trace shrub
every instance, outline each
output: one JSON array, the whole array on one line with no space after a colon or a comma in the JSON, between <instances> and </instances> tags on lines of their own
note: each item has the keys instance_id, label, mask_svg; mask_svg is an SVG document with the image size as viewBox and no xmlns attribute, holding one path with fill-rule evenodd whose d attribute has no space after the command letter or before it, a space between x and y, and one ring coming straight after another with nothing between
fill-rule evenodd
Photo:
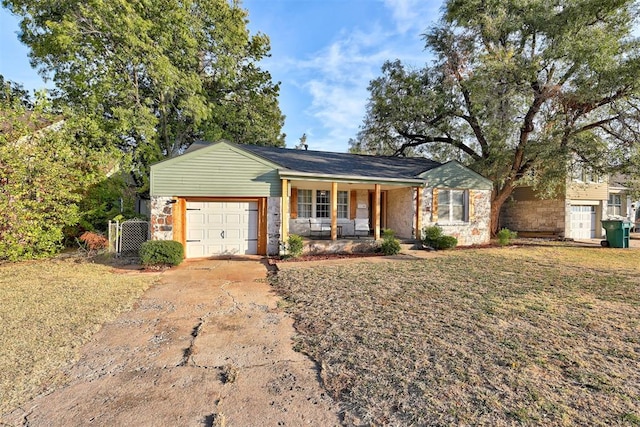
<instances>
[{"instance_id":1,"label":"shrub","mask_svg":"<svg viewBox=\"0 0 640 427\"><path fill-rule=\"evenodd\" d=\"M391 255L395 255L400 252L401 248L399 240L395 238L395 232L390 229L384 229L383 232L383 241L381 245L381 249L384 255L390 256Z\"/></svg>"},{"instance_id":2,"label":"shrub","mask_svg":"<svg viewBox=\"0 0 640 427\"><path fill-rule=\"evenodd\" d=\"M400 243L398 239L392 238L388 238L390 239L384 239L381 245L381 249L384 255L390 256L391 255L395 255L399 253L401 249Z\"/></svg>"},{"instance_id":3,"label":"shrub","mask_svg":"<svg viewBox=\"0 0 640 427\"><path fill-rule=\"evenodd\" d=\"M423 243L427 246L431 247L436 248L436 243L440 237L442 237L443 233L442 229L438 226L428 226L423 229Z\"/></svg>"},{"instance_id":4,"label":"shrub","mask_svg":"<svg viewBox=\"0 0 640 427\"><path fill-rule=\"evenodd\" d=\"M385 229L383 230L382 231L382 237L383 239L394 238L396 233L391 229Z\"/></svg>"},{"instance_id":5,"label":"shrub","mask_svg":"<svg viewBox=\"0 0 640 427\"><path fill-rule=\"evenodd\" d=\"M516 238L517 236L517 232L509 230L508 228L502 228L497 234L498 239L501 246L503 246L511 244L512 240Z\"/></svg>"},{"instance_id":6,"label":"shrub","mask_svg":"<svg viewBox=\"0 0 640 427\"><path fill-rule=\"evenodd\" d=\"M452 236L444 235L441 227L437 226L431 226L423 228L423 242L425 245L437 250L450 249L456 247L458 242L456 238Z\"/></svg>"},{"instance_id":7,"label":"shrub","mask_svg":"<svg viewBox=\"0 0 640 427\"><path fill-rule=\"evenodd\" d=\"M458 242L456 238L452 236L444 235L439 238L438 239L436 243L436 249L441 250L451 249L456 247Z\"/></svg>"},{"instance_id":8,"label":"shrub","mask_svg":"<svg viewBox=\"0 0 640 427\"><path fill-rule=\"evenodd\" d=\"M86 231L82 233L78 239L81 244L82 249L86 250L88 255L91 255L95 253L100 250L108 248L108 241L106 237L102 234L93 232Z\"/></svg>"},{"instance_id":9,"label":"shrub","mask_svg":"<svg viewBox=\"0 0 640 427\"><path fill-rule=\"evenodd\" d=\"M140 248L139 253L142 265L147 266L153 266L178 265L183 261L184 255L184 250L183 246L180 242L169 240L152 240L143 243Z\"/></svg>"},{"instance_id":10,"label":"shrub","mask_svg":"<svg viewBox=\"0 0 640 427\"><path fill-rule=\"evenodd\" d=\"M303 252L303 239L301 236L294 234L289 235L287 244L288 250L288 254L293 257L299 257Z\"/></svg>"}]
</instances>

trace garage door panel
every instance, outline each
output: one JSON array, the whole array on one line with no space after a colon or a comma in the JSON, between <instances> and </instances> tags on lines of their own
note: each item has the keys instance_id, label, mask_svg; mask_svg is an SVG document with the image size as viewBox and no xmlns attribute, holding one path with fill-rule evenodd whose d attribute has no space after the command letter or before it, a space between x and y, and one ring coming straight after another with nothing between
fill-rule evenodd
<instances>
[{"instance_id":1,"label":"garage door panel","mask_svg":"<svg viewBox=\"0 0 640 427\"><path fill-rule=\"evenodd\" d=\"M188 258L228 254L257 254L258 228L258 202L187 202L187 246L186 250Z\"/></svg>"},{"instance_id":2,"label":"garage door panel","mask_svg":"<svg viewBox=\"0 0 640 427\"><path fill-rule=\"evenodd\" d=\"M575 205L571 207L571 238L578 239L590 239L596 237L596 206L590 205Z\"/></svg>"},{"instance_id":3,"label":"garage door panel","mask_svg":"<svg viewBox=\"0 0 640 427\"><path fill-rule=\"evenodd\" d=\"M187 233L187 240L204 240L205 238L205 230L201 229L189 229Z\"/></svg>"},{"instance_id":4,"label":"garage door panel","mask_svg":"<svg viewBox=\"0 0 640 427\"><path fill-rule=\"evenodd\" d=\"M223 213L207 213L207 218L206 220L208 224L213 225L217 224L220 225L224 223L224 218L222 214Z\"/></svg>"},{"instance_id":5,"label":"garage door panel","mask_svg":"<svg viewBox=\"0 0 640 427\"><path fill-rule=\"evenodd\" d=\"M241 214L237 213L233 213L235 214L229 214L225 215L225 221L226 225L231 225L231 224L235 225L239 225L243 223L243 217L241 217Z\"/></svg>"},{"instance_id":6,"label":"garage door panel","mask_svg":"<svg viewBox=\"0 0 640 427\"><path fill-rule=\"evenodd\" d=\"M206 223L206 221L204 213L198 212L189 212L187 216L188 216L188 219L192 225L202 225Z\"/></svg>"},{"instance_id":7,"label":"garage door panel","mask_svg":"<svg viewBox=\"0 0 640 427\"><path fill-rule=\"evenodd\" d=\"M227 231L225 235L225 239L246 239L245 234L241 230L235 229L227 229Z\"/></svg>"}]
</instances>

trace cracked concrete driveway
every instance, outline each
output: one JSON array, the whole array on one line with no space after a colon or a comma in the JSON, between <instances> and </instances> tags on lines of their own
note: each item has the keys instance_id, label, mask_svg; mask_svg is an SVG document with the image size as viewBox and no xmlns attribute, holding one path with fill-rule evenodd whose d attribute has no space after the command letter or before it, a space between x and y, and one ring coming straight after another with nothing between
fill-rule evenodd
<instances>
[{"instance_id":1,"label":"cracked concrete driveway","mask_svg":"<svg viewBox=\"0 0 640 427\"><path fill-rule=\"evenodd\" d=\"M197 426L201 425L260 426L340 425L337 405L321 389L315 364L305 356L292 350L293 321L277 307L277 298L266 281L267 267L259 258L246 259L190 261L163 274L160 283L146 292L131 311L122 314L114 321L105 325L81 350L80 360L67 371L67 384L49 395L38 397L10 415L8 422L15 425L42 426L132 425L141 426Z\"/></svg>"}]
</instances>

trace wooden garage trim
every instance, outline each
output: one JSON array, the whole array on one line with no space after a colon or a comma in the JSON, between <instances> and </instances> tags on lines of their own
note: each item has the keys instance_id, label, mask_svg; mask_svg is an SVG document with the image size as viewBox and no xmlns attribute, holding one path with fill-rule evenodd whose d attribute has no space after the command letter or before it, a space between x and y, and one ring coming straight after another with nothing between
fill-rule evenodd
<instances>
[{"instance_id":1,"label":"wooden garage trim","mask_svg":"<svg viewBox=\"0 0 640 427\"><path fill-rule=\"evenodd\" d=\"M173 225L173 240L180 242L186 250L186 204L186 200L182 198L174 198L175 202L172 209ZM186 257L186 251L185 249L184 256Z\"/></svg>"},{"instance_id":2,"label":"wooden garage trim","mask_svg":"<svg viewBox=\"0 0 640 427\"><path fill-rule=\"evenodd\" d=\"M174 221L173 236L173 240L179 241L186 249L186 202L257 202L258 208L258 227L257 231L258 242L257 249L258 255L267 256L267 197L262 197L258 198L254 197L184 197L182 198L178 197L173 209ZM179 217L179 226L178 228L176 212Z\"/></svg>"}]
</instances>

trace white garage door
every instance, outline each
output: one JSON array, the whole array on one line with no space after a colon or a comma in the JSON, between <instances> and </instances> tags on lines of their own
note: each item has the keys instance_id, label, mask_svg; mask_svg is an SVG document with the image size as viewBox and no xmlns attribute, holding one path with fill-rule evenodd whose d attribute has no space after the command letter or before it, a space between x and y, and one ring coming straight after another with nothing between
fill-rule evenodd
<instances>
[{"instance_id":1,"label":"white garage door","mask_svg":"<svg viewBox=\"0 0 640 427\"><path fill-rule=\"evenodd\" d=\"M258 207L257 202L186 202L186 258L205 257L215 255L230 255L257 254L258 232Z\"/></svg>"},{"instance_id":2,"label":"white garage door","mask_svg":"<svg viewBox=\"0 0 640 427\"><path fill-rule=\"evenodd\" d=\"M596 237L596 206L571 206L571 238L576 239L591 239Z\"/></svg>"}]
</instances>

